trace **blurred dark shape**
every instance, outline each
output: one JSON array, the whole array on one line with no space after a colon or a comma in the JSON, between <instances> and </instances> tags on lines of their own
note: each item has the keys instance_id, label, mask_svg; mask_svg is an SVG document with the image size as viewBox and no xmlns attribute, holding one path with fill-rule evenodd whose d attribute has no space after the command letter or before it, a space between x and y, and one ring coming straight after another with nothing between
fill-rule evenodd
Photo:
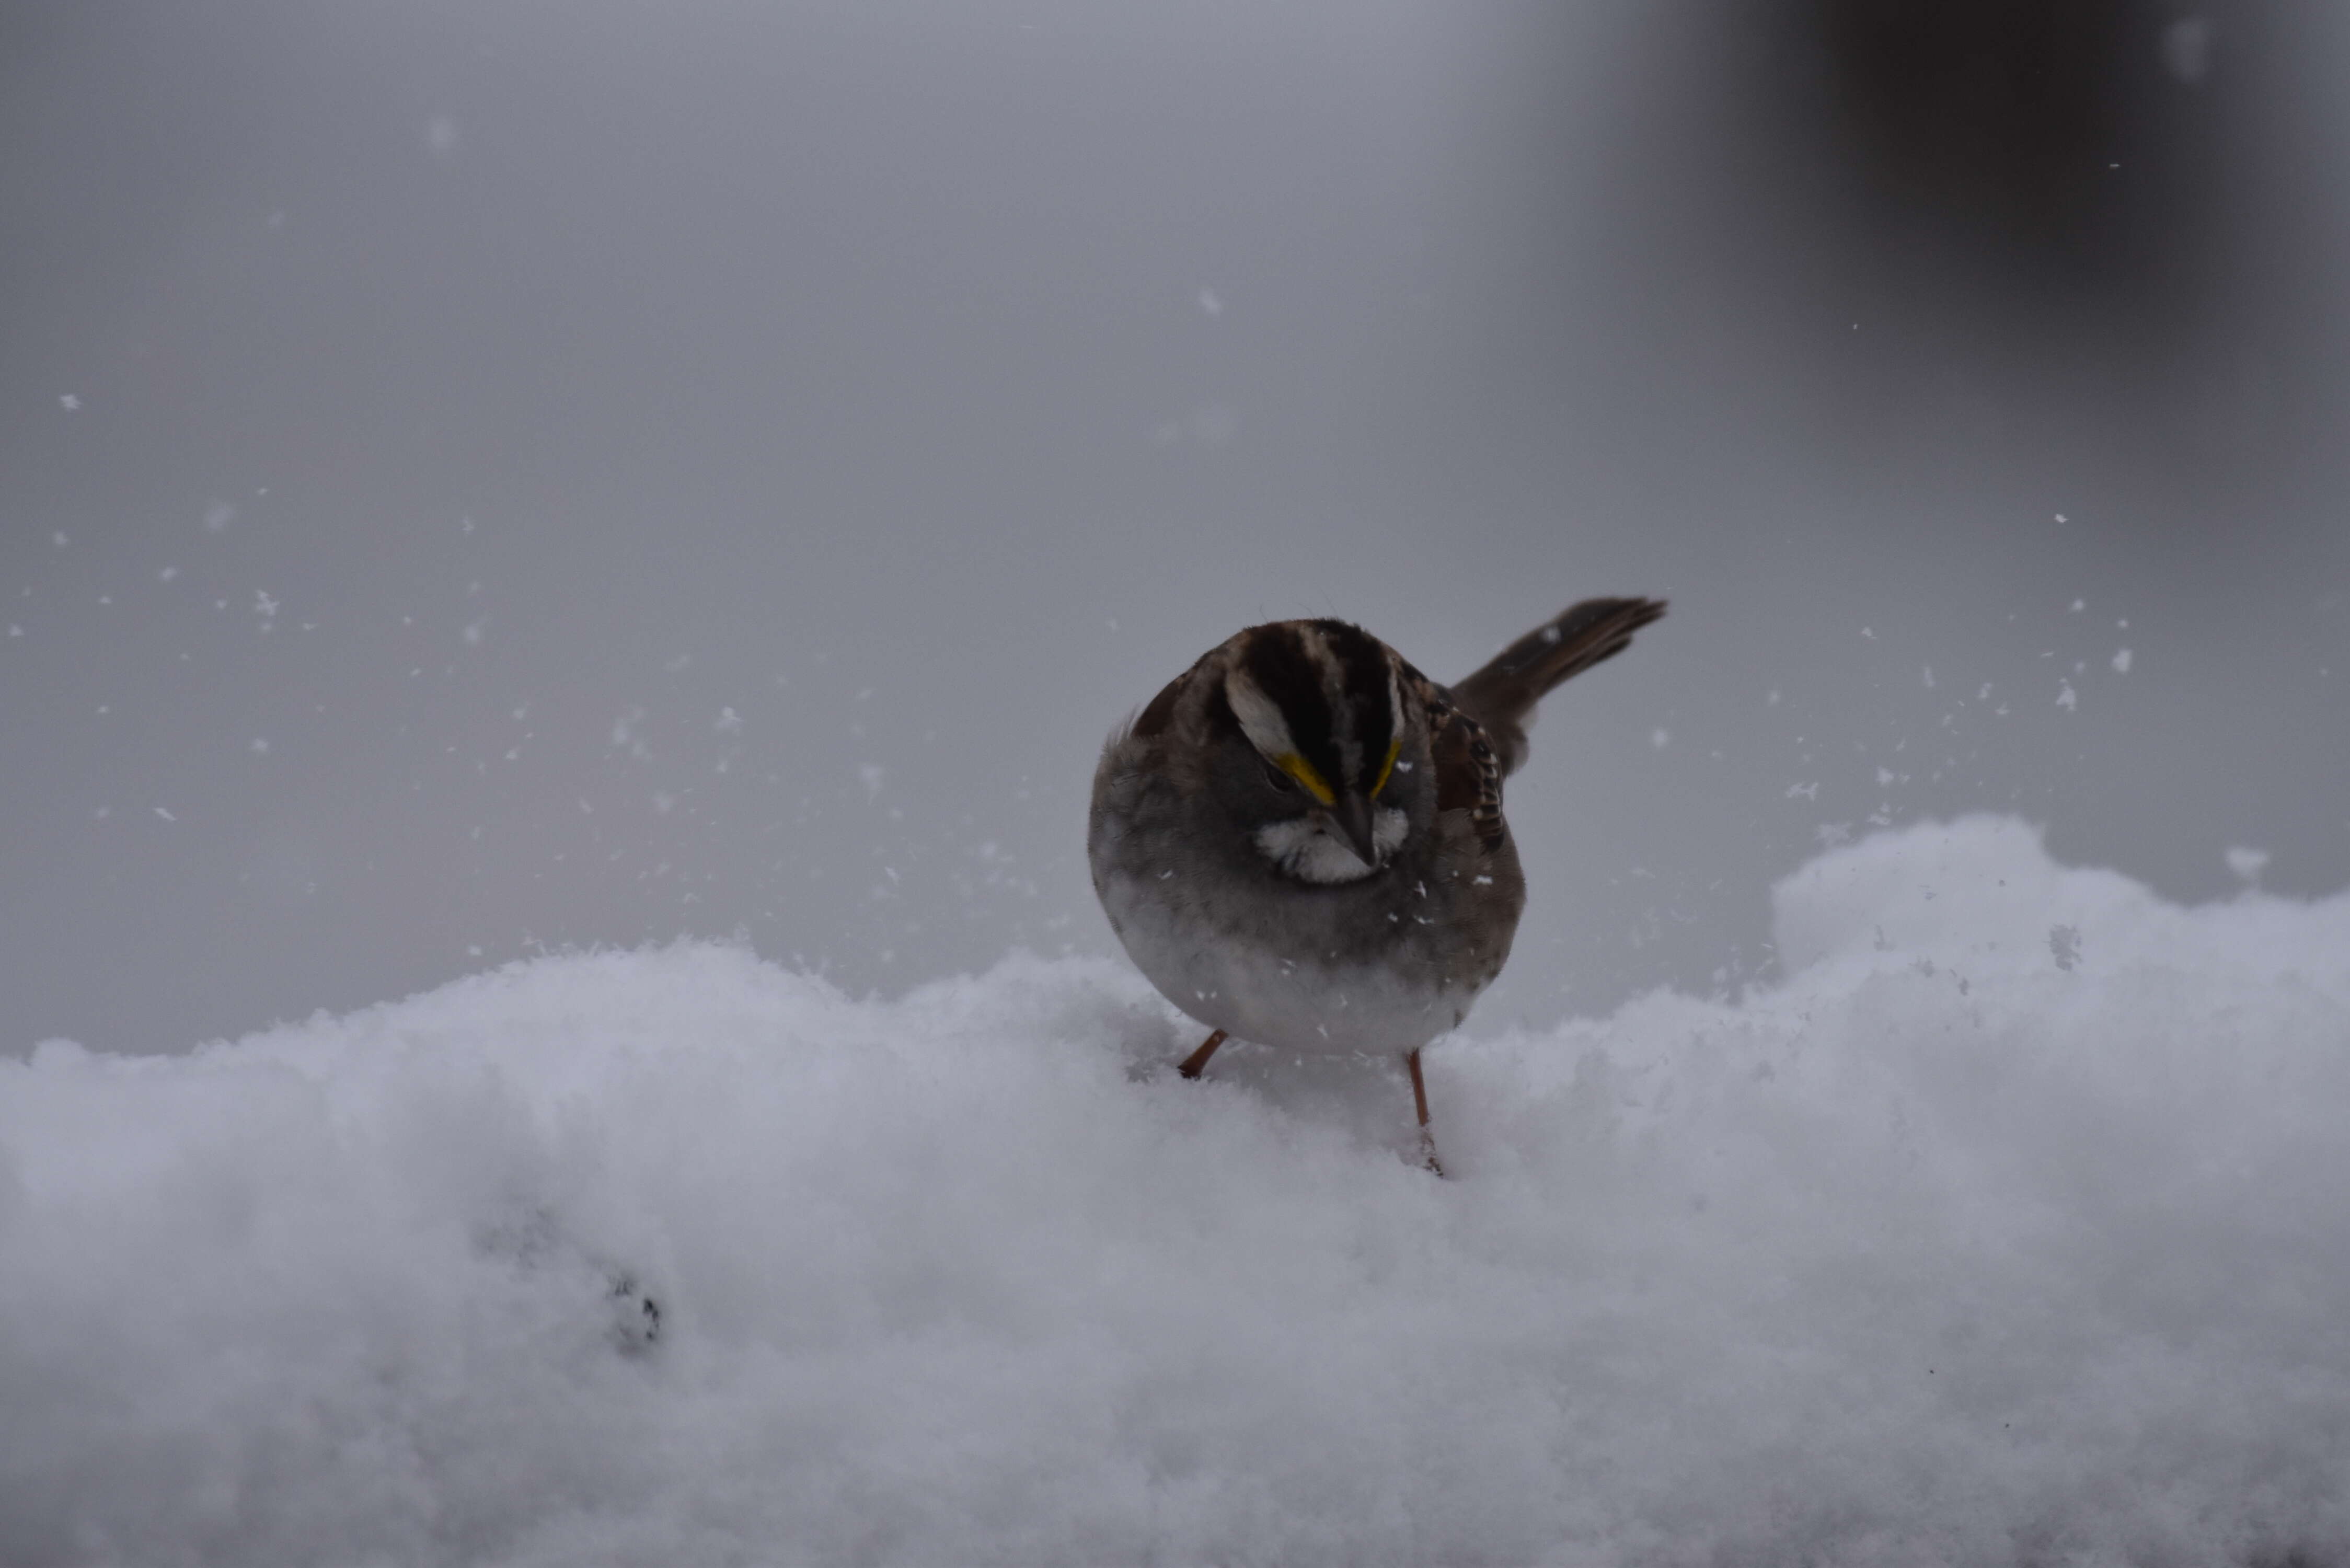
<instances>
[{"instance_id":1,"label":"blurred dark shape","mask_svg":"<svg viewBox=\"0 0 2350 1568\"><path fill-rule=\"evenodd\" d=\"M2048 287L2151 290L2171 305L2205 278L2217 157L2218 114L2213 95L2203 91L2218 35L2210 17L2145 0L1971 0L1962 3L1900 4L1893 0L1808 0L1798 28L1825 62L1826 127L1873 222L1900 234L1960 247L1970 261Z\"/></svg>"},{"instance_id":2,"label":"blurred dark shape","mask_svg":"<svg viewBox=\"0 0 2350 1568\"><path fill-rule=\"evenodd\" d=\"M1768 44L1745 59L1767 110L1756 124L1792 130L1775 168L1794 265L1879 336L1871 370L1846 379L1836 408L1864 441L1884 440L1887 429L1861 409L1926 386L1960 420L2036 426L2059 465L2103 448L2115 466L2159 475L2130 508L2134 533L2222 533L2221 515L2259 509L2273 531L2316 527L2303 471L2329 462L2343 393L2337 366L2345 326L2332 274L2340 230L2335 130L2309 63L2334 46L2317 15L2177 0L1997 0L1904 5L1887 0L1798 0L1767 25ZM2185 486L2174 508L2163 487Z\"/></svg>"}]
</instances>

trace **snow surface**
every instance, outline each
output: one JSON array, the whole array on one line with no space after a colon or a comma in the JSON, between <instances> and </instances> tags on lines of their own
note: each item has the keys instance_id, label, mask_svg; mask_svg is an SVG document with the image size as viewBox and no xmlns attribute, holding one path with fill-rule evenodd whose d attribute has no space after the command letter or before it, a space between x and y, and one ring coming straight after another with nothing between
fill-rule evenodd
<instances>
[{"instance_id":1,"label":"snow surface","mask_svg":"<svg viewBox=\"0 0 2350 1568\"><path fill-rule=\"evenodd\" d=\"M716 947L543 959L387 1006L163 1059L111 1058L50 1043L0 1079L0 1563L2284 1563L2350 1562L2350 898L2174 908L2116 874L2057 867L2025 825L1983 817L1887 834L1827 854L1775 890L1784 981L1731 1002L1656 993L1607 1019L1435 1046L1428 1069L1450 1182L1411 1167L1408 1090L1394 1065L1229 1048L1196 1085L1167 1068L1196 1042L1124 967L1026 960L880 1002Z\"/></svg>"}]
</instances>

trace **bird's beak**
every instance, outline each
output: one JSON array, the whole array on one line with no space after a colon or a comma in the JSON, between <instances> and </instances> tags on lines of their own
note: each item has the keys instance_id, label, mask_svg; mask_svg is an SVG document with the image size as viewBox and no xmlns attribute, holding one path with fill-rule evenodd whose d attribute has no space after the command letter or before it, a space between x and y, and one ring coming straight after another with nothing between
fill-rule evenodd
<instances>
[{"instance_id":1,"label":"bird's beak","mask_svg":"<svg viewBox=\"0 0 2350 1568\"><path fill-rule=\"evenodd\" d=\"M1375 868L1380 864L1375 839L1371 802L1359 793L1342 794L1329 811L1329 815L1344 835L1351 847L1366 866Z\"/></svg>"}]
</instances>

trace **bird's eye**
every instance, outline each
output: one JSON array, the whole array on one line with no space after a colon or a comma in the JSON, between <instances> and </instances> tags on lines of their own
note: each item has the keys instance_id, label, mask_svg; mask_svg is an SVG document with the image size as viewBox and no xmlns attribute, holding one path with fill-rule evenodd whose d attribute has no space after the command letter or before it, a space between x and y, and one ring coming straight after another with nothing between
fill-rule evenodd
<instances>
[{"instance_id":1,"label":"bird's eye","mask_svg":"<svg viewBox=\"0 0 2350 1568\"><path fill-rule=\"evenodd\" d=\"M1258 755L1271 783L1284 794L1302 794L1326 807L1332 805L1336 797L1321 773L1303 756L1293 753L1272 758Z\"/></svg>"}]
</instances>

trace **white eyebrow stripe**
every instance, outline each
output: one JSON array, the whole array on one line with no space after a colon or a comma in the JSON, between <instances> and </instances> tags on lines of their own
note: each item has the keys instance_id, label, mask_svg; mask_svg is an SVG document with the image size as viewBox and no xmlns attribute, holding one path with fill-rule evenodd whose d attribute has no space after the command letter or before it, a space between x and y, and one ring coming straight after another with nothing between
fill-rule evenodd
<instances>
[{"instance_id":1,"label":"white eyebrow stripe","mask_svg":"<svg viewBox=\"0 0 2350 1568\"><path fill-rule=\"evenodd\" d=\"M1248 741L1269 761L1300 753L1283 713L1243 667L1235 664L1225 676L1225 696Z\"/></svg>"}]
</instances>

